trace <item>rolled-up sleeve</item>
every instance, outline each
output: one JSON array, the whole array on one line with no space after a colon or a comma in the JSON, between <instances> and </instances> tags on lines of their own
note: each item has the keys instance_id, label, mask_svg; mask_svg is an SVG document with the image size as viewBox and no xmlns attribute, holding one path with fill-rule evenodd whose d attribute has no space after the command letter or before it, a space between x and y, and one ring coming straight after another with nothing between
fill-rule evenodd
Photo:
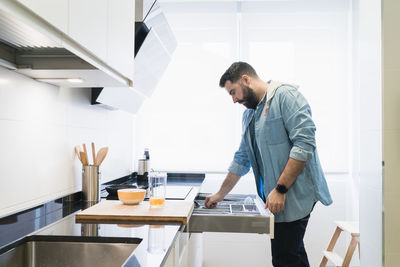
<instances>
[{"instance_id":1,"label":"rolled-up sleeve","mask_svg":"<svg viewBox=\"0 0 400 267\"><path fill-rule=\"evenodd\" d=\"M315 134L316 127L312 119L310 107L303 95L298 91L294 89L288 89L286 90L282 90L280 95L281 99L281 111L287 133L293 145L289 156L294 159L301 161L307 161L312 158L316 147Z\"/></svg>"},{"instance_id":2,"label":"rolled-up sleeve","mask_svg":"<svg viewBox=\"0 0 400 267\"><path fill-rule=\"evenodd\" d=\"M230 165L228 169L228 171L239 176L243 176L249 172L250 168L250 162L247 154L244 140L244 136L242 136L242 138L239 149L237 151L234 156L234 158Z\"/></svg>"}]
</instances>

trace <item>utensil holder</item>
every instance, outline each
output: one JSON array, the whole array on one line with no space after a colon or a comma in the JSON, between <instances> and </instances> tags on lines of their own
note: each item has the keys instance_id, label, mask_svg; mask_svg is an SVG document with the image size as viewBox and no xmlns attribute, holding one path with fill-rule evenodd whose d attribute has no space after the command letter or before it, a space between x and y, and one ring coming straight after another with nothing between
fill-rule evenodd
<instances>
[{"instance_id":1,"label":"utensil holder","mask_svg":"<svg viewBox=\"0 0 400 267\"><path fill-rule=\"evenodd\" d=\"M100 177L99 166L90 165L88 166L83 166L82 169L82 200L86 202L99 202L100 198L99 177Z\"/></svg>"},{"instance_id":2,"label":"utensil holder","mask_svg":"<svg viewBox=\"0 0 400 267\"><path fill-rule=\"evenodd\" d=\"M81 223L81 235L84 236L90 236L97 237L99 234L99 230L100 226L97 224L87 224L83 223L82 225Z\"/></svg>"}]
</instances>

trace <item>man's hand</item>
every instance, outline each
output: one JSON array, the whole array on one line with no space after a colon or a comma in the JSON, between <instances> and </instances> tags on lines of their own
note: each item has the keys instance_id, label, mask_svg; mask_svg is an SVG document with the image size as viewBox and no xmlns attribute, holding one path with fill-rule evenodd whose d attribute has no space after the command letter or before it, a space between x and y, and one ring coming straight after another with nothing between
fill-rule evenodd
<instances>
[{"instance_id":1,"label":"man's hand","mask_svg":"<svg viewBox=\"0 0 400 267\"><path fill-rule=\"evenodd\" d=\"M218 202L222 201L224 198L225 197L218 193L215 194L210 196L208 196L206 197L204 205L208 208L213 208L217 206Z\"/></svg>"},{"instance_id":2,"label":"man's hand","mask_svg":"<svg viewBox=\"0 0 400 267\"><path fill-rule=\"evenodd\" d=\"M204 205L208 208L212 208L216 207L218 202L222 201L227 194L231 191L240 178L240 176L230 172L228 172L228 173L220 188L218 192L213 195L206 197Z\"/></svg>"},{"instance_id":3,"label":"man's hand","mask_svg":"<svg viewBox=\"0 0 400 267\"><path fill-rule=\"evenodd\" d=\"M265 208L270 210L272 214L273 213L278 213L284 209L285 200L286 198L286 194L282 194L280 193L275 189L273 189L268 196L266 202Z\"/></svg>"}]
</instances>

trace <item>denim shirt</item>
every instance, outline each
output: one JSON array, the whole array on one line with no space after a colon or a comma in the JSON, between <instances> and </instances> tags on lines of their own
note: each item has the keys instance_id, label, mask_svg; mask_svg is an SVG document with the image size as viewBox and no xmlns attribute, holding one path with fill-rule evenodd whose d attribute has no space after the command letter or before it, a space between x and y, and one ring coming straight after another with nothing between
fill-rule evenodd
<instances>
[{"instance_id":1,"label":"denim shirt","mask_svg":"<svg viewBox=\"0 0 400 267\"><path fill-rule=\"evenodd\" d=\"M243 130L241 143L229 168L230 172L240 176L245 175L252 167L255 178L258 194L263 200L275 188L278 180L286 165L289 158L307 162L304 168L287 192L284 210L275 215L275 222L291 222L305 217L310 213L315 202L319 201L325 205L330 205L332 201L318 156L316 148L315 135L315 125L312 119L310 106L300 92L292 85L273 83L269 86L268 90L275 90L271 97L264 97L257 107L256 111L252 109L246 109L243 114L242 125ZM249 125L255 114L259 115L255 119L255 136L261 159L262 168L258 168L249 128ZM264 112L256 112L260 107Z\"/></svg>"}]
</instances>

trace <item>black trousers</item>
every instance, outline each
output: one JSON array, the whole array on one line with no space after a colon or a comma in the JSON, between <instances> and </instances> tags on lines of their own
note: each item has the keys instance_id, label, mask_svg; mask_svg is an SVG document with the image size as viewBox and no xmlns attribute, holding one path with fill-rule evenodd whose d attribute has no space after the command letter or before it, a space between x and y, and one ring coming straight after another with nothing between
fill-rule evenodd
<instances>
[{"instance_id":1,"label":"black trousers","mask_svg":"<svg viewBox=\"0 0 400 267\"><path fill-rule=\"evenodd\" d=\"M274 227L274 239L271 239L272 263L274 267L310 267L308 260L307 254L305 250L303 240L306 229L310 215L309 215L304 218L296 221L290 222L275 223Z\"/></svg>"}]
</instances>

